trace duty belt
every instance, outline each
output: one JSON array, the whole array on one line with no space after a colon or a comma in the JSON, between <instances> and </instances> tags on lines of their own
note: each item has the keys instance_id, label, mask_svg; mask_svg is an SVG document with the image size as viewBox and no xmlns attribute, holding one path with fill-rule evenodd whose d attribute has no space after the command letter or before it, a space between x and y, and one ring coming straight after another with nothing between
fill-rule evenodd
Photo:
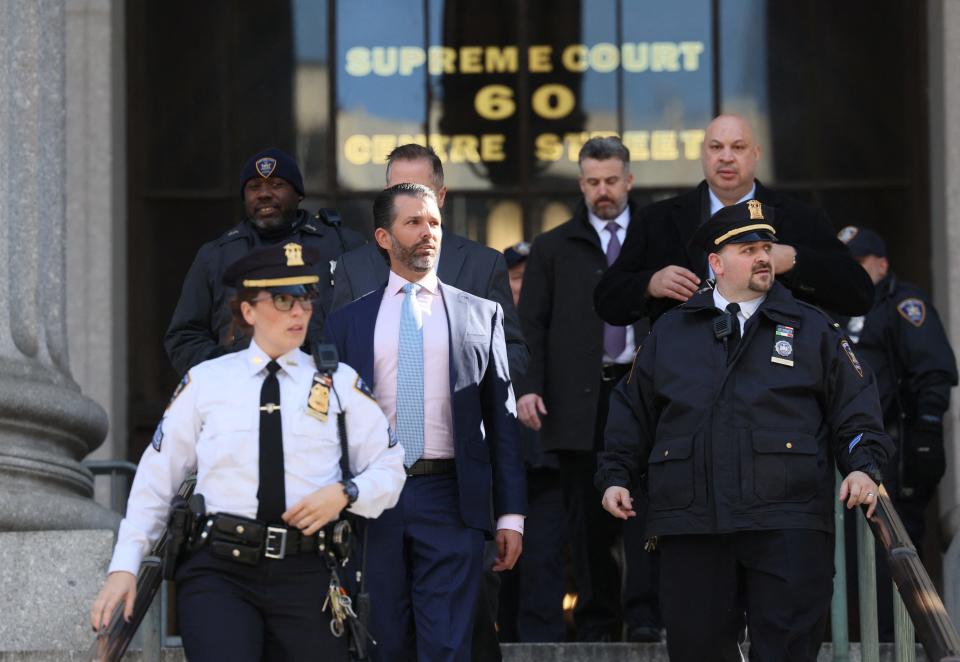
<instances>
[{"instance_id":1,"label":"duty belt","mask_svg":"<svg viewBox=\"0 0 960 662\"><path fill-rule=\"evenodd\" d=\"M200 530L195 540L197 546L209 545L213 556L249 565L257 565L261 558L281 560L289 556L307 553L328 556L333 560L340 561L349 555L352 538L350 524L344 520L329 523L318 532L308 536L296 528L269 525L261 521L231 514L211 514L201 521Z\"/></svg>"}]
</instances>

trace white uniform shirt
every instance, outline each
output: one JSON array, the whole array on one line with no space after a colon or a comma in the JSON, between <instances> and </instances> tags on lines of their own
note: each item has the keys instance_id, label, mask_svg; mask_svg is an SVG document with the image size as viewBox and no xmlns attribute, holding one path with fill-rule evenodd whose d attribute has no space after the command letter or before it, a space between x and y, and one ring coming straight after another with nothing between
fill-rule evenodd
<instances>
[{"instance_id":1,"label":"white uniform shirt","mask_svg":"<svg viewBox=\"0 0 960 662\"><path fill-rule=\"evenodd\" d=\"M207 361L191 369L162 418L152 445L145 450L132 485L126 517L122 522L109 572L121 570L136 574L141 561L165 527L171 499L186 476L197 471L196 492L204 495L208 514L220 512L255 518L258 506L260 394L270 359L253 341L246 350ZM349 511L364 517L374 517L396 504L405 479L402 447L390 443L387 420L354 369L342 363L334 374L327 422L322 422L305 412L316 368L312 358L297 349L277 359L283 436L286 504L288 508L319 488L341 480L340 448L335 415L345 410L351 469L360 495Z\"/></svg>"}]
</instances>

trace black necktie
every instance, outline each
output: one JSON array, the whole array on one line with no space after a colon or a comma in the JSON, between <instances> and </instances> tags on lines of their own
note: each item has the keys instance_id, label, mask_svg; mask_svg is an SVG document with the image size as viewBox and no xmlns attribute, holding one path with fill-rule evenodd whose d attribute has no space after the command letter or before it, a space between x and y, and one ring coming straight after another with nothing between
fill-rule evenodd
<instances>
[{"instance_id":1,"label":"black necktie","mask_svg":"<svg viewBox=\"0 0 960 662\"><path fill-rule=\"evenodd\" d=\"M732 316L732 332L728 340L728 357L732 357L741 338L741 329L738 315L740 308L739 303L729 303L726 308L727 312Z\"/></svg>"},{"instance_id":2,"label":"black necktie","mask_svg":"<svg viewBox=\"0 0 960 662\"><path fill-rule=\"evenodd\" d=\"M283 447L280 406L280 391L279 382L276 374L280 367L276 361L271 360L267 366L268 374L263 383L261 391L259 441L259 479L257 519L272 524L282 524L281 516L285 509L285 495Z\"/></svg>"}]
</instances>

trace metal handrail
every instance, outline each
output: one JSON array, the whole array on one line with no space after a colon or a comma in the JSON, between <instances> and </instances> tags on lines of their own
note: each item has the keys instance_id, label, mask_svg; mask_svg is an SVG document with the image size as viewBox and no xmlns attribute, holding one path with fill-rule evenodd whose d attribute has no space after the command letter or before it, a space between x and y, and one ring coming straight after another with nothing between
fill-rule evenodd
<instances>
[{"instance_id":1,"label":"metal handrail","mask_svg":"<svg viewBox=\"0 0 960 662\"><path fill-rule=\"evenodd\" d=\"M125 503L133 477L136 473L137 465L129 461L117 460L85 460L82 464L96 476L101 475L110 475L110 509L123 515L125 508ZM121 479L125 479L125 484L121 487Z\"/></svg>"},{"instance_id":2,"label":"metal handrail","mask_svg":"<svg viewBox=\"0 0 960 662\"><path fill-rule=\"evenodd\" d=\"M894 626L897 662L913 662L915 657L914 628L929 660L937 662L960 662L960 638L891 501L885 487L880 485L876 510L868 520L865 516L866 506L862 507L863 517L857 517L858 570L860 590L861 639L861 659L865 662L879 660L879 649L876 607L875 540L879 541L884 552L883 556L894 582ZM844 549L843 504L835 504L836 534L834 595L832 605L833 657L836 662L846 662L850 659L847 615Z\"/></svg>"},{"instance_id":3,"label":"metal handrail","mask_svg":"<svg viewBox=\"0 0 960 662\"><path fill-rule=\"evenodd\" d=\"M165 585L154 599L141 625L142 647L142 658L144 662L161 662L161 647L178 647L183 645L180 636L166 636L167 593ZM109 499L111 509L123 515L125 511L126 503L132 481L138 466L132 462L121 460L85 460L82 464L96 476L110 475L110 492Z\"/></svg>"}]
</instances>

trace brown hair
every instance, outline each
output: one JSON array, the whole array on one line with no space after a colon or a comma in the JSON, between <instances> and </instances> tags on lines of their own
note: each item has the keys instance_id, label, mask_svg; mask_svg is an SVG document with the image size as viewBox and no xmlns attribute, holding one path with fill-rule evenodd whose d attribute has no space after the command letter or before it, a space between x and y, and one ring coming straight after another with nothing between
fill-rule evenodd
<instances>
[{"instance_id":1,"label":"brown hair","mask_svg":"<svg viewBox=\"0 0 960 662\"><path fill-rule=\"evenodd\" d=\"M255 288L241 287L236 293L228 302L232 317L227 333L224 339L223 343L226 347L233 344L242 337L252 336L251 325L244 319L241 308L241 303L245 301L249 303L256 299L261 291L265 291L261 288Z\"/></svg>"}]
</instances>

